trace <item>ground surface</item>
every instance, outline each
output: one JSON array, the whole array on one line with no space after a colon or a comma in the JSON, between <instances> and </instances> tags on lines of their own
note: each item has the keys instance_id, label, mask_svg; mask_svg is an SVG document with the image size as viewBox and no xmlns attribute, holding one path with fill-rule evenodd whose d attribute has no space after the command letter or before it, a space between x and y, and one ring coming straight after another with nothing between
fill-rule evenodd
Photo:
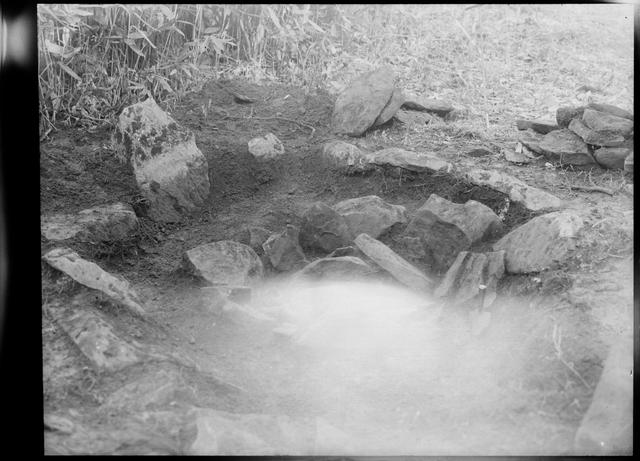
<instances>
[{"instance_id":1,"label":"ground surface","mask_svg":"<svg viewBox=\"0 0 640 461\"><path fill-rule=\"evenodd\" d=\"M123 335L178 350L221 379L244 389L235 395L190 375L184 378L196 393L192 404L226 411L321 416L348 435L355 454L571 454L573 437L588 406L610 345L632 330L632 267L633 197L623 185L633 183L630 177L597 169L590 173L592 182L615 187L615 195L571 191L566 185L585 183L588 173L545 167L543 159L522 167L507 163L499 150L516 142L517 130L497 143L464 135L464 120L453 122L438 120L427 126L412 129L393 122L357 142L370 149L392 146L435 152L461 169L474 166L501 170L565 199L586 221L576 253L561 267L530 276L508 276L501 282L490 328L480 337L471 336L466 314L446 310L437 322L427 317L401 322L391 338L362 354L294 344L265 326L236 324L210 313L203 304L197 283L179 270L183 252L200 244L236 237L243 225L255 224L278 232L287 222L298 223L305 208L316 200L331 205L343 199L375 194L412 212L434 193L459 203L474 198L498 211L504 202L503 195L438 175L392 176L380 173L347 177L320 167L317 158L323 141L334 138L327 130L334 97L323 93L306 95L302 89L273 84L261 86L240 80L220 84L257 100L255 104L241 105L213 82L176 105L170 115L196 133L196 143L209 162L212 190L204 211L180 224L160 226L143 218L139 238L125 246L70 245L83 256L130 281L144 299L154 323L144 324L111 307L102 307ZM91 206L123 200L140 210L132 170L116 161L109 146L110 130L59 130L41 145L41 214L78 211ZM96 409L113 390L156 369L151 365L126 370L114 376L95 373L65 334L43 314L44 396L45 414L73 408L80 413ZM271 132L283 141L287 155L272 166L257 165L247 150L248 139ZM66 301L74 294L57 286L54 274L43 266L43 302ZM252 305L265 310L278 303L269 298L289 289L266 285L253 295ZM534 216L514 205L507 216L505 232ZM364 292L355 287L339 296L355 305ZM479 158L464 154L481 143L494 153ZM369 315L365 306L354 319L338 321L342 326L360 322ZM375 306L370 310L384 312L389 306ZM54 246L42 240L43 252ZM393 246L392 234L381 239ZM316 128L313 133L295 120Z\"/></svg>"}]
</instances>

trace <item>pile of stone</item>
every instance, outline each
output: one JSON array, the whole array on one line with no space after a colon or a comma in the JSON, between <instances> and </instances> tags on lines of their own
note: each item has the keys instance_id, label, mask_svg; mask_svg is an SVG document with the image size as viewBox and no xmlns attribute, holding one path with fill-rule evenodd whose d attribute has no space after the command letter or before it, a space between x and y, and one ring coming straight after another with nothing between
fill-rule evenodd
<instances>
[{"instance_id":1,"label":"pile of stone","mask_svg":"<svg viewBox=\"0 0 640 461\"><path fill-rule=\"evenodd\" d=\"M332 127L335 133L353 136L361 136L368 130L382 125L390 121L398 112L402 108L414 111L422 111L444 117L455 109L449 104L443 101L423 98L405 94L394 85L394 73L389 67L383 67L358 77L344 90L337 97L332 116ZM400 115L401 122L403 117Z\"/></svg>"},{"instance_id":2,"label":"pile of stone","mask_svg":"<svg viewBox=\"0 0 640 461\"><path fill-rule=\"evenodd\" d=\"M633 173L633 114L625 110L609 104L591 103L585 106L575 107L559 107L556 113L556 122L540 120L517 120L516 124L519 130L529 130L527 135L520 137L520 143L526 148L545 157L550 161L568 165L585 166L598 165L603 168L612 169L623 169Z\"/></svg>"}]
</instances>

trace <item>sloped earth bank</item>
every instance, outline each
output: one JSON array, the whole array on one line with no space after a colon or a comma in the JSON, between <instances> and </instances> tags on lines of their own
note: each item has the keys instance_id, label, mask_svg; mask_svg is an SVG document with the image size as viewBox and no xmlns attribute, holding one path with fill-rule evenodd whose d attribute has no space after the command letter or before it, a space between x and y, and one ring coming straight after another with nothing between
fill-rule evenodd
<instances>
[{"instance_id":1,"label":"sloped earth bank","mask_svg":"<svg viewBox=\"0 0 640 461\"><path fill-rule=\"evenodd\" d=\"M180 224L159 226L146 219L130 168L117 162L108 146L110 130L60 130L41 146L41 213L70 212L117 201L130 203L142 219L138 236L121 244L68 244L80 255L129 280L145 301L150 319L145 322L71 285L43 263L43 358L47 453L195 453L199 447L222 454L425 454L574 454L573 437L592 399L609 348L632 330L632 198L626 195L578 194L556 189L550 172L539 166L527 166L526 181L567 200L587 221L574 256L560 268L526 276L509 276L501 280L490 326L481 336L472 336L467 313L444 307L440 315L436 303L395 286L349 282L310 286L294 285L284 276L269 275L253 293L250 306L276 319L271 323L213 314L198 283L179 270L183 252L200 244L237 237L242 226L259 225L278 232L288 222L299 225L301 213L316 200L332 205L344 199L373 194L414 212L433 192L458 204L474 198L498 212L504 204L504 195L460 182L447 175L375 172L367 176L345 176L321 167L317 161L323 141L334 138L328 131L333 98L325 94L305 96L301 89L232 81L221 85L257 100L256 104L236 104L230 94L212 83L171 110L172 117L195 132L197 145L208 159L212 189L205 211ZM73 302L102 312L122 338L178 354L185 360L148 360L116 372L97 372L49 315L49 307ZM293 420L277 437L264 428L261 445L248 435L236 435L225 442L196 422L195 407L245 414L285 415ZM274 163L258 165L247 151L247 140L271 132L283 141L287 155ZM461 139L440 155L461 167L477 165L509 172L512 165L459 155L469 146ZM513 204L505 219L505 233L534 215ZM402 254L394 241L395 229L379 238ZM272 331L285 323L305 335ZM42 239L43 253L56 245ZM403 130L392 122L383 129ZM372 148L371 144L372 136L359 142Z\"/></svg>"}]
</instances>

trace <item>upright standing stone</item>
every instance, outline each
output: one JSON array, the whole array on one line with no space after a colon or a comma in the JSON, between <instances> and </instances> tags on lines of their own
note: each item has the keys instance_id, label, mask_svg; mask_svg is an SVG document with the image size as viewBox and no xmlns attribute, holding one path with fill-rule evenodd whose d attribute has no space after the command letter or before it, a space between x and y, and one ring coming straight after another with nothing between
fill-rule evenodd
<instances>
[{"instance_id":1,"label":"upright standing stone","mask_svg":"<svg viewBox=\"0 0 640 461\"><path fill-rule=\"evenodd\" d=\"M406 100L403 94L399 89L395 88L389 101L375 121L373 126L378 126L383 124L387 122L392 118Z\"/></svg>"},{"instance_id":2,"label":"upright standing stone","mask_svg":"<svg viewBox=\"0 0 640 461\"><path fill-rule=\"evenodd\" d=\"M371 127L391 99L394 88L394 76L392 70L386 66L363 75L350 84L338 97L335 103L332 119L333 130L337 133L353 136L360 136Z\"/></svg>"},{"instance_id":3,"label":"upright standing stone","mask_svg":"<svg viewBox=\"0 0 640 461\"><path fill-rule=\"evenodd\" d=\"M179 222L183 216L196 210L203 206L208 196L210 187L207 160L195 144L195 136L191 131L178 125L169 115L162 111L152 98L125 108L120 116L115 136L119 157L130 162L133 168L138 186L148 202L148 214L151 219L161 222Z\"/></svg>"}]
</instances>

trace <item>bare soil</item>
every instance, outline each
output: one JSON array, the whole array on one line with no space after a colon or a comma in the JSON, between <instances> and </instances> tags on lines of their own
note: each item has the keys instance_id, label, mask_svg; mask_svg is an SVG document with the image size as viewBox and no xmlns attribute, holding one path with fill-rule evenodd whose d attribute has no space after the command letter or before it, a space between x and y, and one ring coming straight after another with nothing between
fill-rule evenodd
<instances>
[{"instance_id":1,"label":"bare soil","mask_svg":"<svg viewBox=\"0 0 640 461\"><path fill-rule=\"evenodd\" d=\"M109 144L111 129L58 129L41 147L41 214L78 211L96 205L122 201L132 205L141 219L140 235L125 244L95 246L73 242L68 245L103 268L126 278L144 298L153 322L143 322L108 305L100 305L122 335L144 343L168 345L195 360L203 369L245 390L237 394L193 374L185 375L185 387L195 390L188 403L230 411L322 416L349 435L374 454L397 454L414 446L414 454L572 454L573 436L588 407L610 345L632 326L632 197L620 189L614 196L569 190L563 186L583 173L545 167L543 161L524 166L510 165L498 154L481 157L465 156L472 143L465 135L455 137L438 155L462 168L481 167L501 170L565 199L585 217L585 227L575 254L559 268L528 276L507 276L501 283L491 325L483 337L471 337L466 313L451 310L443 315L437 343L446 361L457 364L434 371L414 364L401 372L382 357L363 364L347 354L328 361L312 350L287 342L268 329L234 323L214 315L202 305L197 282L179 270L184 251L204 243L236 238L244 225L259 225L276 232L289 222L297 225L304 210L316 200L331 205L344 199L373 194L413 211L433 193L461 204L472 198L499 212L506 196L490 189L469 185L448 175L377 172L364 176L343 176L317 162L323 141L334 138L328 130L333 97L326 93L306 94L302 89L275 84L260 86L240 80L210 83L169 110L173 118L196 133L196 143L210 164L211 195L202 212L173 225L160 225L146 219L130 166L117 162ZM109 393L160 365L133 367L115 375L97 373L45 311L43 319L44 414L71 408L80 412L98 409ZM286 156L270 164L257 164L246 148L249 139L271 132L284 142ZM370 149L394 146L418 150L426 147L403 144L403 125L391 123L357 142ZM77 287L65 286L57 274L43 265L43 304L55 300L66 302L77 294ZM511 205L505 220L505 233L535 216L519 205ZM237 104L224 87L257 100L252 104ZM380 238L408 258L393 240L399 228ZM561 329L561 351L552 337ZM42 239L42 253L56 246ZM596 169L593 178L611 173Z\"/></svg>"}]
</instances>

